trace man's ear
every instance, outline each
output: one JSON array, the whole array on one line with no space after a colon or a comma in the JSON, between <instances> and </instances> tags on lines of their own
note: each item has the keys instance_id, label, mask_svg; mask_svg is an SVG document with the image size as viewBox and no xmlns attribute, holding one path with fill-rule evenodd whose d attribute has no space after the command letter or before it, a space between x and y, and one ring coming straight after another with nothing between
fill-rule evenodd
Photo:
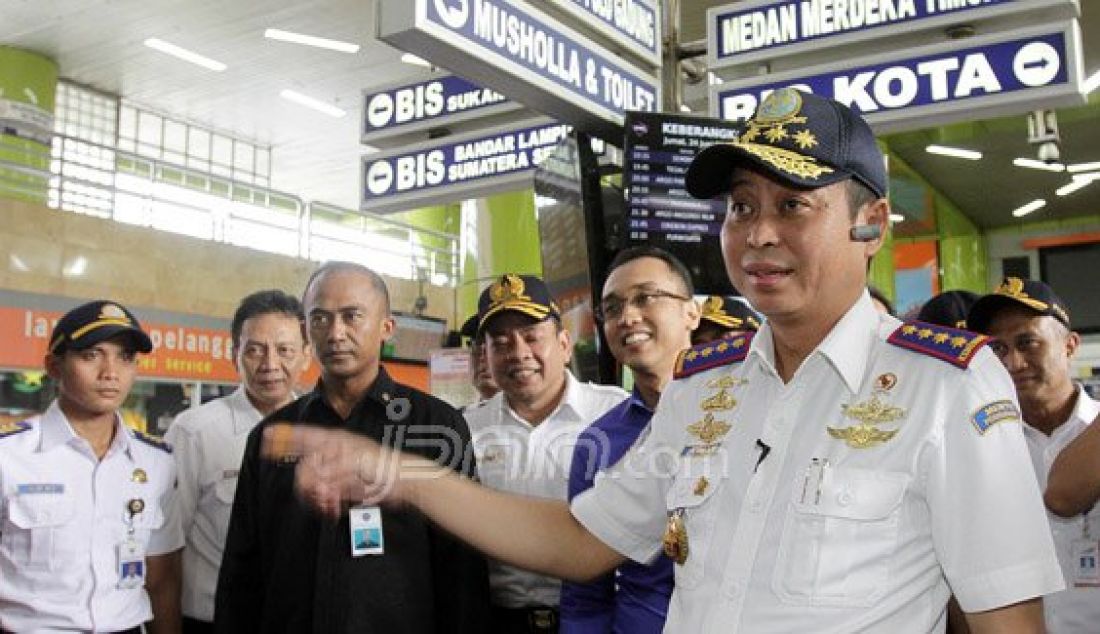
<instances>
[{"instance_id":1,"label":"man's ear","mask_svg":"<svg viewBox=\"0 0 1100 634\"><path fill-rule=\"evenodd\" d=\"M879 236L864 242L866 258L874 256L882 247L889 228L890 205L886 198L879 198L863 206L858 214L856 224L876 226L879 228Z\"/></svg>"},{"instance_id":2,"label":"man's ear","mask_svg":"<svg viewBox=\"0 0 1100 634\"><path fill-rule=\"evenodd\" d=\"M61 371L61 366L63 361L62 357L64 353L59 354L47 353L44 358L44 366L46 370L47 376L56 381L60 379Z\"/></svg>"}]
</instances>

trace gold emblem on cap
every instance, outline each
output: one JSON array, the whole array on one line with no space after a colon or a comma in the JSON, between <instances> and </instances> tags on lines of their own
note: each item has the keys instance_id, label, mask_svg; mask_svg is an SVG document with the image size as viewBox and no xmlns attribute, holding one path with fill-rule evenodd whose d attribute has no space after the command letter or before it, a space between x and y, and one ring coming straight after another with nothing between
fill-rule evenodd
<instances>
[{"instance_id":1,"label":"gold emblem on cap","mask_svg":"<svg viewBox=\"0 0 1100 634\"><path fill-rule=\"evenodd\" d=\"M663 538L664 553L678 565L684 565L688 556L688 538L686 528L683 519L684 509L680 508L670 513Z\"/></svg>"},{"instance_id":2,"label":"gold emblem on cap","mask_svg":"<svg viewBox=\"0 0 1100 634\"><path fill-rule=\"evenodd\" d=\"M818 139L807 126L808 118L799 114L803 103L800 91L792 88L784 88L773 92L765 98L752 118L748 120L746 130L733 145L757 157L778 170L802 178L814 180L825 174L834 172L832 168L819 164L816 158L773 145L790 138L799 149L807 150L818 145ZM766 143L757 143L762 135ZM800 129L793 129L793 126L804 126Z\"/></svg>"},{"instance_id":3,"label":"gold emblem on cap","mask_svg":"<svg viewBox=\"0 0 1100 634\"><path fill-rule=\"evenodd\" d=\"M118 305L110 303L106 303L102 305L99 316L100 319L120 319L130 321L123 309Z\"/></svg>"},{"instance_id":4,"label":"gold emblem on cap","mask_svg":"<svg viewBox=\"0 0 1100 634\"><path fill-rule=\"evenodd\" d=\"M723 421L715 419L709 411L703 419L690 425L686 428L688 432L699 439L705 444L710 444L726 435L731 428L731 425Z\"/></svg>"},{"instance_id":5,"label":"gold emblem on cap","mask_svg":"<svg viewBox=\"0 0 1100 634\"><path fill-rule=\"evenodd\" d=\"M145 470L141 468L137 468L132 471L131 479L133 482L142 483L146 483L148 479L147 474Z\"/></svg>"},{"instance_id":6,"label":"gold emblem on cap","mask_svg":"<svg viewBox=\"0 0 1100 634\"><path fill-rule=\"evenodd\" d=\"M1025 284L1023 280L1017 277L1006 277L1002 283L993 293L1012 298L1040 312L1044 312L1048 310L1052 310L1058 314L1063 320L1068 321L1068 317L1062 308L1056 305L1052 306L1046 302L1033 298L1024 291Z\"/></svg>"},{"instance_id":7,"label":"gold emblem on cap","mask_svg":"<svg viewBox=\"0 0 1100 634\"><path fill-rule=\"evenodd\" d=\"M136 515L142 513L145 507L145 504L143 500L139 498L136 498L129 500L126 507L131 516Z\"/></svg>"},{"instance_id":8,"label":"gold emblem on cap","mask_svg":"<svg viewBox=\"0 0 1100 634\"><path fill-rule=\"evenodd\" d=\"M703 303L701 309L703 315L722 315L726 314L723 308L723 299L719 296L715 296L711 295Z\"/></svg>"},{"instance_id":9,"label":"gold emblem on cap","mask_svg":"<svg viewBox=\"0 0 1100 634\"><path fill-rule=\"evenodd\" d=\"M493 283L490 288L489 295L492 303L497 304L514 301L532 301L530 297L524 294L525 288L525 283L522 278L514 274L506 274L499 280Z\"/></svg>"}]
</instances>

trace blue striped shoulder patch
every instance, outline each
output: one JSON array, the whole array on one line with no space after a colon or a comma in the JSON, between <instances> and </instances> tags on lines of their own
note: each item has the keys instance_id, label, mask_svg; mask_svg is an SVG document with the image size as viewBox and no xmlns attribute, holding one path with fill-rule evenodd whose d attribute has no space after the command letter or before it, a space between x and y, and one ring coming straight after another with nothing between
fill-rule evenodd
<instances>
[{"instance_id":1,"label":"blue striped shoulder patch","mask_svg":"<svg viewBox=\"0 0 1100 634\"><path fill-rule=\"evenodd\" d=\"M913 351L937 358L963 369L967 368L980 348L990 341L989 337L974 332L916 321L904 323L889 336L887 342Z\"/></svg>"},{"instance_id":2,"label":"blue striped shoulder patch","mask_svg":"<svg viewBox=\"0 0 1100 634\"><path fill-rule=\"evenodd\" d=\"M136 430L132 430L135 438L155 448L159 449L168 453L172 453L172 448L170 444L165 441L160 437Z\"/></svg>"},{"instance_id":3,"label":"blue striped shoulder patch","mask_svg":"<svg viewBox=\"0 0 1100 634\"><path fill-rule=\"evenodd\" d=\"M32 424L27 421L20 421L16 422L0 423L0 438L3 438L15 435L29 430L32 428Z\"/></svg>"},{"instance_id":4,"label":"blue striped shoulder patch","mask_svg":"<svg viewBox=\"0 0 1100 634\"><path fill-rule=\"evenodd\" d=\"M749 332L732 337L726 337L710 342L694 346L680 352L674 367L674 379L681 379L706 370L743 361L748 353L751 341L755 333Z\"/></svg>"}]
</instances>

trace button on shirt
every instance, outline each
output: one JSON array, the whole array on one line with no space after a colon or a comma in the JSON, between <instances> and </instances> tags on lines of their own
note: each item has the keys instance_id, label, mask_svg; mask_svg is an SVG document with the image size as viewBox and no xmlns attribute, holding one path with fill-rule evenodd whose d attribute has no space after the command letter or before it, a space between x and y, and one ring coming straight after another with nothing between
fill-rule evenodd
<instances>
[{"instance_id":1,"label":"button on shirt","mask_svg":"<svg viewBox=\"0 0 1100 634\"><path fill-rule=\"evenodd\" d=\"M953 590L965 612L984 611L1062 589L1063 583L1019 421L999 422L980 433L971 418L987 403L1015 400L1012 383L994 354L981 348L966 369L885 342L900 322L875 312L865 292L785 384L775 370L772 336L767 324L753 340L747 359L674 381L663 394L646 437L572 506L576 517L601 540L635 561L647 561L659 552L669 512L681 512L687 539L687 560L675 566L675 585L665 632L932 632L945 630L945 603ZM877 394L879 406L899 408L876 428L888 439L867 444L848 431L856 447L839 437L871 409ZM729 386L725 407L704 411L701 404L719 392L719 385ZM705 420L709 412L715 422L706 429L688 426ZM771 449L762 461L757 439Z\"/></svg>"},{"instance_id":2,"label":"button on shirt","mask_svg":"<svg viewBox=\"0 0 1100 634\"><path fill-rule=\"evenodd\" d=\"M1100 539L1100 508L1094 506L1090 511L1072 518L1063 518L1047 512L1058 556L1068 588L1044 599L1044 613L1048 634L1084 634L1096 632L1100 626L1100 587L1074 587L1073 578L1078 565L1073 542L1082 538L1086 528L1092 540ZM1041 488L1045 490L1051 466L1059 453L1081 433L1100 413L1100 402L1093 400L1079 385L1076 404L1071 416L1049 436L1026 424L1024 430L1033 465Z\"/></svg>"},{"instance_id":3,"label":"button on shirt","mask_svg":"<svg viewBox=\"0 0 1100 634\"><path fill-rule=\"evenodd\" d=\"M116 631L132 628L152 618L151 603L144 588L120 589L119 547L127 540L130 501L141 499L144 509L132 517L133 537L144 546L147 557L169 553L184 545L174 502L175 465L169 453L140 440L117 417L115 438L101 461L96 457L89 443L76 434L55 400L41 417L29 420L32 428L0 439L0 629L15 632L53 630Z\"/></svg>"},{"instance_id":4,"label":"button on shirt","mask_svg":"<svg viewBox=\"0 0 1100 634\"><path fill-rule=\"evenodd\" d=\"M652 563L643 565L628 560L611 573L588 583L563 582L561 594L561 634L660 634L664 625L673 583L672 561L662 554ZM649 424L652 413L636 390L630 397L603 415L580 435L572 461L568 492L570 501L591 487L597 475L618 462Z\"/></svg>"},{"instance_id":5,"label":"button on shirt","mask_svg":"<svg viewBox=\"0 0 1100 634\"><path fill-rule=\"evenodd\" d=\"M183 563L182 611L185 616L209 622L214 618L214 597L240 465L249 433L263 417L251 403L243 386L228 396L212 401L180 414L169 428L166 438L173 446L179 474L178 500L181 522L186 542L182 557Z\"/></svg>"},{"instance_id":6,"label":"button on shirt","mask_svg":"<svg viewBox=\"0 0 1100 634\"><path fill-rule=\"evenodd\" d=\"M578 435L598 417L622 401L628 394L620 388L579 382L567 370L565 391L558 407L537 426L532 426L509 407L503 392L466 411L465 415L472 435L481 482L492 488L524 495L565 501L572 458ZM490 561L490 586L494 604L508 608L558 605L561 581Z\"/></svg>"}]
</instances>

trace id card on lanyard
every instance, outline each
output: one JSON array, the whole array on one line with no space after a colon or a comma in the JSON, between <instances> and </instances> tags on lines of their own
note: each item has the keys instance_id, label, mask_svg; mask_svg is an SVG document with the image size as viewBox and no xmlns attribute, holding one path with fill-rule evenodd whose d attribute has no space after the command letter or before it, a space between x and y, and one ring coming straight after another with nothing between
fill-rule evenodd
<instances>
[{"instance_id":1,"label":"id card on lanyard","mask_svg":"<svg viewBox=\"0 0 1100 634\"><path fill-rule=\"evenodd\" d=\"M1082 516L1082 536L1072 542L1072 551L1074 566L1072 584L1076 588L1100 587L1100 541L1091 535L1089 521L1089 514L1092 509L1088 509Z\"/></svg>"}]
</instances>

